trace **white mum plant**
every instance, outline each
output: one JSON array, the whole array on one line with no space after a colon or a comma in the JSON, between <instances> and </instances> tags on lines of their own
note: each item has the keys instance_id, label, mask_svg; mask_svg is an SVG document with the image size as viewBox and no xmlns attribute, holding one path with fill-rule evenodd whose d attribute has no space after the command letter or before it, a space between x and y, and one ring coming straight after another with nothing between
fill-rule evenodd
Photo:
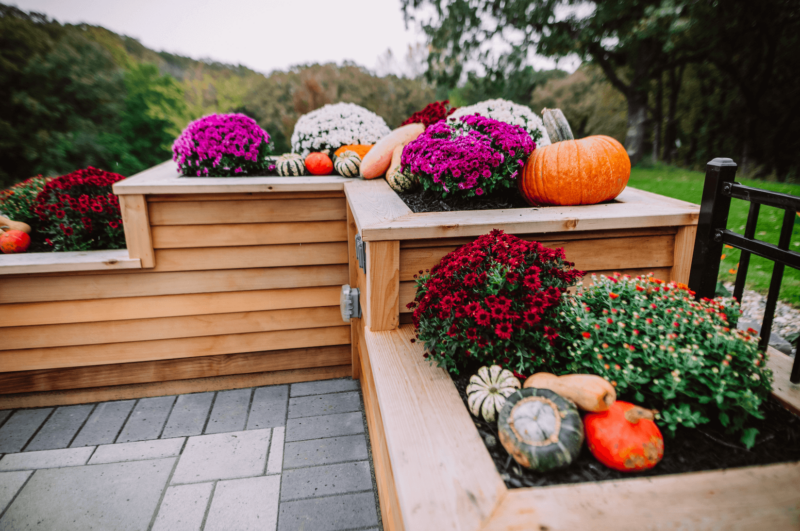
<instances>
[{"instance_id":1,"label":"white mum plant","mask_svg":"<svg viewBox=\"0 0 800 531\"><path fill-rule=\"evenodd\" d=\"M533 112L529 107L502 99L485 100L472 106L460 107L447 119L452 121L462 116L478 114L482 116L515 125L521 126L529 132L539 147L550 145L551 141L540 117Z\"/></svg>"},{"instance_id":2,"label":"white mum plant","mask_svg":"<svg viewBox=\"0 0 800 531\"><path fill-rule=\"evenodd\" d=\"M360 106L350 103L328 104L316 110L301 116L297 122L291 139L292 151L305 157L311 152L326 152L331 155L335 150L344 145L355 144L373 144L391 132L384 119L372 112Z\"/></svg>"}]
</instances>

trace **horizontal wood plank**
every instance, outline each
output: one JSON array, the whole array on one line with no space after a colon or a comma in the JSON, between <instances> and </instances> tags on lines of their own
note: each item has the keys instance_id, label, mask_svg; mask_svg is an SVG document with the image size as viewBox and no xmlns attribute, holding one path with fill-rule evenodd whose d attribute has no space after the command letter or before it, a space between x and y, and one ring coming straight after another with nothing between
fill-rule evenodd
<instances>
[{"instance_id":1,"label":"horizontal wood plank","mask_svg":"<svg viewBox=\"0 0 800 531\"><path fill-rule=\"evenodd\" d=\"M527 531L533 529L546 529L550 531L571 531L581 529L611 529L623 531L693 529L748 530L783 530L796 529L800 520L800 492L797 488L800 477L800 462L729 470L670 475L658 477L511 490L484 529L488 531Z\"/></svg>"},{"instance_id":2,"label":"horizontal wood plank","mask_svg":"<svg viewBox=\"0 0 800 531\"><path fill-rule=\"evenodd\" d=\"M215 314L327 306L339 304L340 286L321 287L208 293L125 298L7 304L0 305L0 327L19 327L54 324L87 323L105 321Z\"/></svg>"},{"instance_id":3,"label":"horizontal wood plank","mask_svg":"<svg viewBox=\"0 0 800 531\"><path fill-rule=\"evenodd\" d=\"M340 285L347 283L348 269L346 265L326 265L254 269L157 273L35 278L18 278L11 281L0 281L0 304L31 302L120 298L171 294L204 293Z\"/></svg>"},{"instance_id":4,"label":"horizontal wood plank","mask_svg":"<svg viewBox=\"0 0 800 531\"><path fill-rule=\"evenodd\" d=\"M206 336L336 326L343 324L338 306L321 307L189 316L71 324L66 324L8 328L3 330L0 351L11 350L104 344Z\"/></svg>"},{"instance_id":5,"label":"horizontal wood plank","mask_svg":"<svg viewBox=\"0 0 800 531\"><path fill-rule=\"evenodd\" d=\"M27 253L4 255L0 256L0 275L11 275L45 273L55 273L79 271L99 271L141 269L142 265L140 258L130 258L127 249L112 250L71 252Z\"/></svg>"},{"instance_id":6,"label":"horizontal wood plank","mask_svg":"<svg viewBox=\"0 0 800 531\"><path fill-rule=\"evenodd\" d=\"M591 274L610 276L615 272L629 275L633 277L653 273L653 276L662 280L669 281L672 268L640 268L638 269L623 269L588 272L583 279L583 284L588 286L593 283ZM407 308L407 304L413 301L416 295L416 284L413 280L400 282L400 314L413 312Z\"/></svg>"},{"instance_id":7,"label":"horizontal wood plank","mask_svg":"<svg viewBox=\"0 0 800 531\"><path fill-rule=\"evenodd\" d=\"M136 384L253 373L344 365L350 362L350 345L334 346L222 355L173 360L105 365L60 369L0 373L0 393L4 394L36 392Z\"/></svg>"},{"instance_id":8,"label":"horizontal wood plank","mask_svg":"<svg viewBox=\"0 0 800 531\"><path fill-rule=\"evenodd\" d=\"M547 247L564 249L567 260L574 262L577 269L591 271L615 269L652 268L664 268L673 266L675 237L671 235L664 236L649 236L595 240L579 240L551 241L547 243ZM430 269L440 262L443 257L453 251L457 247L428 247L416 249L402 249L400 253L400 281L409 281L422 270Z\"/></svg>"},{"instance_id":9,"label":"horizontal wood plank","mask_svg":"<svg viewBox=\"0 0 800 531\"><path fill-rule=\"evenodd\" d=\"M175 225L223 225L243 223L297 222L306 221L338 221L346 219L344 198L322 198L320 199L287 199L280 201L259 200L243 201L231 201L157 202L149 204L150 221L152 226Z\"/></svg>"},{"instance_id":10,"label":"horizontal wood plank","mask_svg":"<svg viewBox=\"0 0 800 531\"><path fill-rule=\"evenodd\" d=\"M336 366L245 374L182 380L174 380L144 384L134 384L62 391L51 391L5 395L0 395L0 409L8 409L58 406L172 395L285 384L348 377L351 369L349 365Z\"/></svg>"},{"instance_id":11,"label":"horizontal wood plank","mask_svg":"<svg viewBox=\"0 0 800 531\"><path fill-rule=\"evenodd\" d=\"M127 363L208 356L213 355L339 345L350 343L350 326L346 325L322 328L277 331L189 338L50 348L0 351L0 367L7 372L103 365L114 363Z\"/></svg>"},{"instance_id":12,"label":"horizontal wood plank","mask_svg":"<svg viewBox=\"0 0 800 531\"><path fill-rule=\"evenodd\" d=\"M316 265L347 264L347 246L345 242L328 243L292 244L264 246L247 246L216 248L162 249L156 251L156 272L179 271L213 270Z\"/></svg>"},{"instance_id":13,"label":"horizontal wood plank","mask_svg":"<svg viewBox=\"0 0 800 531\"><path fill-rule=\"evenodd\" d=\"M790 380L791 371L794 359L771 347L767 348L767 366L773 371L774 376L772 396L796 415L800 415L800 384L792 384Z\"/></svg>"},{"instance_id":14,"label":"horizontal wood plank","mask_svg":"<svg viewBox=\"0 0 800 531\"><path fill-rule=\"evenodd\" d=\"M157 226L152 228L154 249L181 248L199 248L213 246L225 247L325 242L346 242L346 221L322 221L314 222L216 225L210 226L199 225L175 226Z\"/></svg>"},{"instance_id":15,"label":"horizontal wood plank","mask_svg":"<svg viewBox=\"0 0 800 531\"><path fill-rule=\"evenodd\" d=\"M148 203L163 202L208 201L240 201L263 200L308 199L333 198L344 198L346 194L342 191L315 192L284 192L262 193L237 193L215 194L198 194L148 195L146 198Z\"/></svg>"}]
</instances>

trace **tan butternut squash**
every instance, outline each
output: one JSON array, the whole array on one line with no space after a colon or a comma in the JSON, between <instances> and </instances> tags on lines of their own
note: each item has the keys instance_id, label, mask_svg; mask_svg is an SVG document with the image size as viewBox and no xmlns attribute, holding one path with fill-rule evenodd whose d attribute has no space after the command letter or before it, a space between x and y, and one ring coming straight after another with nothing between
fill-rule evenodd
<instances>
[{"instance_id":1,"label":"tan butternut squash","mask_svg":"<svg viewBox=\"0 0 800 531\"><path fill-rule=\"evenodd\" d=\"M380 139L368 153L363 157L360 169L362 176L366 179L371 179L382 176L386 173L389 168L394 150L398 146L403 146L415 139L425 131L425 125L418 123L413 123L397 128L388 135Z\"/></svg>"},{"instance_id":2,"label":"tan butternut squash","mask_svg":"<svg viewBox=\"0 0 800 531\"><path fill-rule=\"evenodd\" d=\"M567 399L571 400L582 410L594 412L607 411L616 400L616 392L613 386L607 381L599 376L587 374L572 374L560 376L543 372L534 374L524 381L524 388L548 389Z\"/></svg>"},{"instance_id":3,"label":"tan butternut squash","mask_svg":"<svg viewBox=\"0 0 800 531\"><path fill-rule=\"evenodd\" d=\"M4 230L18 230L28 234L31 232L31 228L27 223L13 221L6 217L0 215L0 227L7 227L9 228Z\"/></svg>"}]
</instances>

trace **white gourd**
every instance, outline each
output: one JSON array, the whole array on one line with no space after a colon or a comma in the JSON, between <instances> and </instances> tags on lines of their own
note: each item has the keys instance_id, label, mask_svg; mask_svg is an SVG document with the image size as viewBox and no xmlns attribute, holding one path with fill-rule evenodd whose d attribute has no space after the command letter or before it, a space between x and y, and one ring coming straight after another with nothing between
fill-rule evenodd
<instances>
[{"instance_id":1,"label":"white gourd","mask_svg":"<svg viewBox=\"0 0 800 531\"><path fill-rule=\"evenodd\" d=\"M489 367L481 367L476 374L472 376L466 390L468 397L468 406L474 416L480 417L489 422L494 422L499 412L503 407L507 397L520 388L520 383L512 372L497 365Z\"/></svg>"}]
</instances>

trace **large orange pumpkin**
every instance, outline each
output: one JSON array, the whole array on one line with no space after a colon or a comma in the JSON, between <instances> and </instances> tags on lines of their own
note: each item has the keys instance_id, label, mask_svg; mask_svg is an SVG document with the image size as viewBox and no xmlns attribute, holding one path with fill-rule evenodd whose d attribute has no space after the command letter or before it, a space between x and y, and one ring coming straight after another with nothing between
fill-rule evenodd
<instances>
[{"instance_id":1,"label":"large orange pumpkin","mask_svg":"<svg viewBox=\"0 0 800 531\"><path fill-rule=\"evenodd\" d=\"M545 126L552 141L552 145L536 148L528 159L519 182L519 188L525 200L532 205L591 205L614 199L623 191L629 180L631 168L630 160L624 147L616 139L601 135L592 136L579 140L574 140L570 129L560 110L544 109L543 113Z\"/></svg>"},{"instance_id":2,"label":"large orange pumpkin","mask_svg":"<svg viewBox=\"0 0 800 531\"><path fill-rule=\"evenodd\" d=\"M334 158L338 157L343 153L347 151L352 151L356 153L363 159L366 154L371 150L374 144L365 145L359 144L352 145L345 145L341 147L334 152Z\"/></svg>"},{"instance_id":3,"label":"large orange pumpkin","mask_svg":"<svg viewBox=\"0 0 800 531\"><path fill-rule=\"evenodd\" d=\"M662 434L653 420L653 412L630 403L616 400L607 411L586 414L584 421L586 440L590 451L599 461L610 468L625 472L642 471L653 467L663 458L664 446Z\"/></svg>"}]
</instances>

